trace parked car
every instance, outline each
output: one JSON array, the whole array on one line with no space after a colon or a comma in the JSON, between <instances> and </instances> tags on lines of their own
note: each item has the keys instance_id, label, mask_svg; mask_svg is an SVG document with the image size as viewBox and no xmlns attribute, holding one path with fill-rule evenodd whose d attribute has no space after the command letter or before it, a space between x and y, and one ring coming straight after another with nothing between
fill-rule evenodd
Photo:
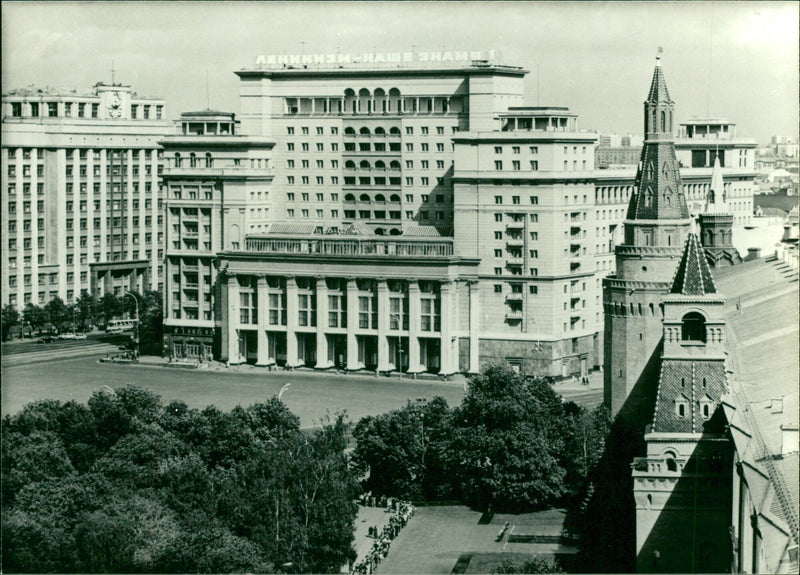
<instances>
[{"instance_id":1,"label":"parked car","mask_svg":"<svg viewBox=\"0 0 800 575\"><path fill-rule=\"evenodd\" d=\"M58 336L58 339L65 340L72 340L76 339L76 335L73 333L63 333Z\"/></svg>"},{"instance_id":2,"label":"parked car","mask_svg":"<svg viewBox=\"0 0 800 575\"><path fill-rule=\"evenodd\" d=\"M52 336L50 335L46 335L39 338L38 342L41 343L50 343L54 341L56 339Z\"/></svg>"},{"instance_id":3,"label":"parked car","mask_svg":"<svg viewBox=\"0 0 800 575\"><path fill-rule=\"evenodd\" d=\"M85 340L87 339L87 335L85 334L75 334L75 335L74 339L79 340Z\"/></svg>"}]
</instances>

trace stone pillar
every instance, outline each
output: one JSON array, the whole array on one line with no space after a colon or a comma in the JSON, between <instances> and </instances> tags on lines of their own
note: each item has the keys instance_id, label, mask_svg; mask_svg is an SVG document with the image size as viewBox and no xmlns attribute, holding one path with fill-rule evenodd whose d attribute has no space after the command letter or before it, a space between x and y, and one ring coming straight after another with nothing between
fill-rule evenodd
<instances>
[{"instance_id":1,"label":"stone pillar","mask_svg":"<svg viewBox=\"0 0 800 575\"><path fill-rule=\"evenodd\" d=\"M419 285L416 279L410 279L408 282L409 304L409 323L408 370L409 373L417 373L423 371L420 365L419 325L420 319L420 290Z\"/></svg>"},{"instance_id":2,"label":"stone pillar","mask_svg":"<svg viewBox=\"0 0 800 575\"><path fill-rule=\"evenodd\" d=\"M355 332L358 326L358 291L355 278L348 278L347 283L347 370L357 370L362 367L358 360L358 349L357 340Z\"/></svg>"},{"instance_id":3,"label":"stone pillar","mask_svg":"<svg viewBox=\"0 0 800 575\"><path fill-rule=\"evenodd\" d=\"M241 363L241 359L239 355L239 340L237 327L239 324L239 310L240 306L239 285L238 280L236 275L229 275L227 279L227 286L228 296L227 301L228 305L227 314L228 323L227 327L228 341L228 365L234 365Z\"/></svg>"},{"instance_id":4,"label":"stone pillar","mask_svg":"<svg viewBox=\"0 0 800 575\"><path fill-rule=\"evenodd\" d=\"M317 359L316 368L323 369L333 366L332 360L328 357L328 350L327 339L325 333L325 329L328 324L328 292L325 277L319 275L316 279L316 325L317 329L316 338L316 357Z\"/></svg>"},{"instance_id":5,"label":"stone pillar","mask_svg":"<svg viewBox=\"0 0 800 575\"><path fill-rule=\"evenodd\" d=\"M298 363L297 329L298 319L298 309L297 284L294 276L286 276L286 304L287 324L286 339L287 367L295 367Z\"/></svg>"},{"instance_id":6,"label":"stone pillar","mask_svg":"<svg viewBox=\"0 0 800 575\"><path fill-rule=\"evenodd\" d=\"M440 283L440 310L441 314L440 323L441 350L440 365L440 373L446 375L454 372L452 365L452 336L455 332L454 326L452 320L452 294L453 286L449 279Z\"/></svg>"},{"instance_id":7,"label":"stone pillar","mask_svg":"<svg viewBox=\"0 0 800 575\"><path fill-rule=\"evenodd\" d=\"M113 272L109 269L105 271L104 284L104 294L113 293Z\"/></svg>"},{"instance_id":8,"label":"stone pillar","mask_svg":"<svg viewBox=\"0 0 800 575\"><path fill-rule=\"evenodd\" d=\"M268 283L265 275L259 275L257 281L257 358L256 366L267 366L270 362L268 347L268 337L266 332L268 313Z\"/></svg>"},{"instance_id":9,"label":"stone pillar","mask_svg":"<svg viewBox=\"0 0 800 575\"><path fill-rule=\"evenodd\" d=\"M378 371L389 371L389 346L387 337L389 332L389 291L386 279L380 279L378 282L378 327Z\"/></svg>"},{"instance_id":10,"label":"stone pillar","mask_svg":"<svg viewBox=\"0 0 800 575\"><path fill-rule=\"evenodd\" d=\"M476 373L480 372L479 357L480 309L480 283L476 280L468 282L469 290L469 373Z\"/></svg>"}]
</instances>

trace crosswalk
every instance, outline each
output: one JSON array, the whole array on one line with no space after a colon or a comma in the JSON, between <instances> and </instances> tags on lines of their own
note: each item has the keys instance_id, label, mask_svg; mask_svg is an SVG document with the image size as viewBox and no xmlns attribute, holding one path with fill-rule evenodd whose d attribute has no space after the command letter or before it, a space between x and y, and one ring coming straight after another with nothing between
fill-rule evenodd
<instances>
[{"instance_id":1,"label":"crosswalk","mask_svg":"<svg viewBox=\"0 0 800 575\"><path fill-rule=\"evenodd\" d=\"M75 345L55 345L42 344L44 349L39 349L10 354L3 353L0 366L7 367L36 364L36 363L97 355L102 355L117 350L117 346L106 343L89 341Z\"/></svg>"}]
</instances>

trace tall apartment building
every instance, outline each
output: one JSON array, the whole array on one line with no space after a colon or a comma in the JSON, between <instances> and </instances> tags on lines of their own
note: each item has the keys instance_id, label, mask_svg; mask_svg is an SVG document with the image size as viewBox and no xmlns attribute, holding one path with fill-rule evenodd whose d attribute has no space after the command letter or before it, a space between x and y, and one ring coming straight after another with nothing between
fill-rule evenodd
<instances>
[{"instance_id":1,"label":"tall apartment building","mask_svg":"<svg viewBox=\"0 0 800 575\"><path fill-rule=\"evenodd\" d=\"M225 246L236 249L240 246L248 225L260 226L262 221L269 218L270 187L274 174L269 155L274 143L270 138L240 136L234 114L211 110L182 113L175 133L161 140L165 157L163 177L165 188L165 231L164 320L165 346L174 356L211 357L221 321L220 314L215 312L218 271L217 253Z\"/></svg>"},{"instance_id":2,"label":"tall apartment building","mask_svg":"<svg viewBox=\"0 0 800 575\"><path fill-rule=\"evenodd\" d=\"M14 90L3 95L2 142L2 219L3 225L1 302L22 308L28 303L43 305L56 296L70 303L83 292L120 294L129 289L159 289L162 280L161 245L163 238L160 193L161 162L158 141L167 129L164 100L139 97L126 85L98 83L89 93L39 89Z\"/></svg>"},{"instance_id":3,"label":"tall apartment building","mask_svg":"<svg viewBox=\"0 0 800 575\"><path fill-rule=\"evenodd\" d=\"M495 130L460 132L453 137L455 148L454 194L455 218L454 240L455 255L479 259L477 288L480 296L480 359L501 359L519 366L524 372L563 375L586 371L599 364L599 290L595 280L594 146L598 136L577 129L577 116L559 107L511 107L500 115Z\"/></svg>"}]
</instances>

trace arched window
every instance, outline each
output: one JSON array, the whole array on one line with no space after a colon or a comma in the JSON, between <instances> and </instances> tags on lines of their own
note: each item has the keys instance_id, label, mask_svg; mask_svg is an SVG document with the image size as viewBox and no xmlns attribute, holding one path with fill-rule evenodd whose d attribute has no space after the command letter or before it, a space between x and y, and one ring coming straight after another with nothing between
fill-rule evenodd
<instances>
[{"instance_id":1,"label":"arched window","mask_svg":"<svg viewBox=\"0 0 800 575\"><path fill-rule=\"evenodd\" d=\"M371 95L369 90L365 88L359 89L358 98L358 113L367 113L371 112Z\"/></svg>"},{"instance_id":2,"label":"arched window","mask_svg":"<svg viewBox=\"0 0 800 575\"><path fill-rule=\"evenodd\" d=\"M710 416L710 407L708 403L704 403L702 407L702 414L705 419L708 419Z\"/></svg>"},{"instance_id":3,"label":"arched window","mask_svg":"<svg viewBox=\"0 0 800 575\"><path fill-rule=\"evenodd\" d=\"M397 127L394 127L390 128L390 135L400 135L400 129Z\"/></svg>"},{"instance_id":4,"label":"arched window","mask_svg":"<svg viewBox=\"0 0 800 575\"><path fill-rule=\"evenodd\" d=\"M355 162L351 160L349 160L345 162L345 168L348 169L355 169L356 167Z\"/></svg>"},{"instance_id":5,"label":"arched window","mask_svg":"<svg viewBox=\"0 0 800 575\"><path fill-rule=\"evenodd\" d=\"M385 129L382 127L379 126L375 128L374 133L374 134L379 135L385 135Z\"/></svg>"},{"instance_id":6,"label":"arched window","mask_svg":"<svg viewBox=\"0 0 800 575\"><path fill-rule=\"evenodd\" d=\"M682 403L678 405L678 415L681 417L685 417L685 404Z\"/></svg>"},{"instance_id":7,"label":"arched window","mask_svg":"<svg viewBox=\"0 0 800 575\"><path fill-rule=\"evenodd\" d=\"M205 156L205 164L207 168L209 168L213 167L213 158L210 153L206 153Z\"/></svg>"},{"instance_id":8,"label":"arched window","mask_svg":"<svg viewBox=\"0 0 800 575\"><path fill-rule=\"evenodd\" d=\"M382 194L377 194L375 197L375 201L378 202L385 202L385 196Z\"/></svg>"},{"instance_id":9,"label":"arched window","mask_svg":"<svg viewBox=\"0 0 800 575\"><path fill-rule=\"evenodd\" d=\"M357 110L357 101L355 91L349 88L344 91L344 100L345 110L355 114ZM348 133L346 129L344 133Z\"/></svg>"},{"instance_id":10,"label":"arched window","mask_svg":"<svg viewBox=\"0 0 800 575\"><path fill-rule=\"evenodd\" d=\"M377 88L374 92L375 108L373 111L377 112L386 113L388 112L388 101L386 97L385 91L381 88Z\"/></svg>"},{"instance_id":11,"label":"arched window","mask_svg":"<svg viewBox=\"0 0 800 575\"><path fill-rule=\"evenodd\" d=\"M365 194L361 194L359 198L359 200L365 202L369 202L370 200L370 199L369 195Z\"/></svg>"},{"instance_id":12,"label":"arched window","mask_svg":"<svg viewBox=\"0 0 800 575\"><path fill-rule=\"evenodd\" d=\"M190 167L197 167L197 158L195 153L191 153L190 156Z\"/></svg>"},{"instance_id":13,"label":"arched window","mask_svg":"<svg viewBox=\"0 0 800 575\"><path fill-rule=\"evenodd\" d=\"M713 231L709 229L709 230L706 231L706 245L708 246L712 246L714 245L713 240Z\"/></svg>"},{"instance_id":14,"label":"arched window","mask_svg":"<svg viewBox=\"0 0 800 575\"><path fill-rule=\"evenodd\" d=\"M376 228L374 234L375 232L375 235L383 236L385 234L385 230L382 228Z\"/></svg>"},{"instance_id":15,"label":"arched window","mask_svg":"<svg viewBox=\"0 0 800 575\"><path fill-rule=\"evenodd\" d=\"M391 230L390 228L390 235L396 236L401 235L402 231L401 230L396 228L392 228Z\"/></svg>"},{"instance_id":16,"label":"arched window","mask_svg":"<svg viewBox=\"0 0 800 575\"><path fill-rule=\"evenodd\" d=\"M666 462L668 471L677 471L677 464L675 459L671 457L667 457Z\"/></svg>"},{"instance_id":17,"label":"arched window","mask_svg":"<svg viewBox=\"0 0 800 575\"><path fill-rule=\"evenodd\" d=\"M390 164L390 169L395 170L399 170L401 167L400 162L393 160Z\"/></svg>"},{"instance_id":18,"label":"arched window","mask_svg":"<svg viewBox=\"0 0 800 575\"><path fill-rule=\"evenodd\" d=\"M368 127L361 127L359 131L360 134L363 135L370 135L371 132L370 131Z\"/></svg>"},{"instance_id":19,"label":"arched window","mask_svg":"<svg viewBox=\"0 0 800 575\"><path fill-rule=\"evenodd\" d=\"M392 194L390 197L390 201L393 202L400 202L401 200L400 196L397 194Z\"/></svg>"},{"instance_id":20,"label":"arched window","mask_svg":"<svg viewBox=\"0 0 800 575\"><path fill-rule=\"evenodd\" d=\"M355 200L355 196L351 193L349 193L345 195L344 200L347 202L354 202Z\"/></svg>"},{"instance_id":21,"label":"arched window","mask_svg":"<svg viewBox=\"0 0 800 575\"><path fill-rule=\"evenodd\" d=\"M666 132L666 113L663 109L661 112L661 132Z\"/></svg>"},{"instance_id":22,"label":"arched window","mask_svg":"<svg viewBox=\"0 0 800 575\"><path fill-rule=\"evenodd\" d=\"M344 134L347 135L355 135L356 133L353 127L347 127L346 129L345 127Z\"/></svg>"},{"instance_id":23,"label":"arched window","mask_svg":"<svg viewBox=\"0 0 800 575\"><path fill-rule=\"evenodd\" d=\"M384 170L385 168L386 167L384 162L380 160L377 160L375 164L375 169L377 169Z\"/></svg>"},{"instance_id":24,"label":"arched window","mask_svg":"<svg viewBox=\"0 0 800 575\"><path fill-rule=\"evenodd\" d=\"M389 100L388 111L391 112L398 113L402 112L400 105L400 101L401 95L400 91L396 88L391 88L389 91Z\"/></svg>"},{"instance_id":25,"label":"arched window","mask_svg":"<svg viewBox=\"0 0 800 575\"><path fill-rule=\"evenodd\" d=\"M175 157L175 167L181 167L182 165L182 159L180 154L176 152Z\"/></svg>"},{"instance_id":26,"label":"arched window","mask_svg":"<svg viewBox=\"0 0 800 575\"><path fill-rule=\"evenodd\" d=\"M360 169L362 169L369 170L371 166L370 165L368 161L364 160L362 160L359 165Z\"/></svg>"},{"instance_id":27,"label":"arched window","mask_svg":"<svg viewBox=\"0 0 800 575\"><path fill-rule=\"evenodd\" d=\"M682 317L682 335L681 337L683 341L694 341L705 342L706 340L705 319L703 315L697 312L691 312Z\"/></svg>"}]
</instances>

